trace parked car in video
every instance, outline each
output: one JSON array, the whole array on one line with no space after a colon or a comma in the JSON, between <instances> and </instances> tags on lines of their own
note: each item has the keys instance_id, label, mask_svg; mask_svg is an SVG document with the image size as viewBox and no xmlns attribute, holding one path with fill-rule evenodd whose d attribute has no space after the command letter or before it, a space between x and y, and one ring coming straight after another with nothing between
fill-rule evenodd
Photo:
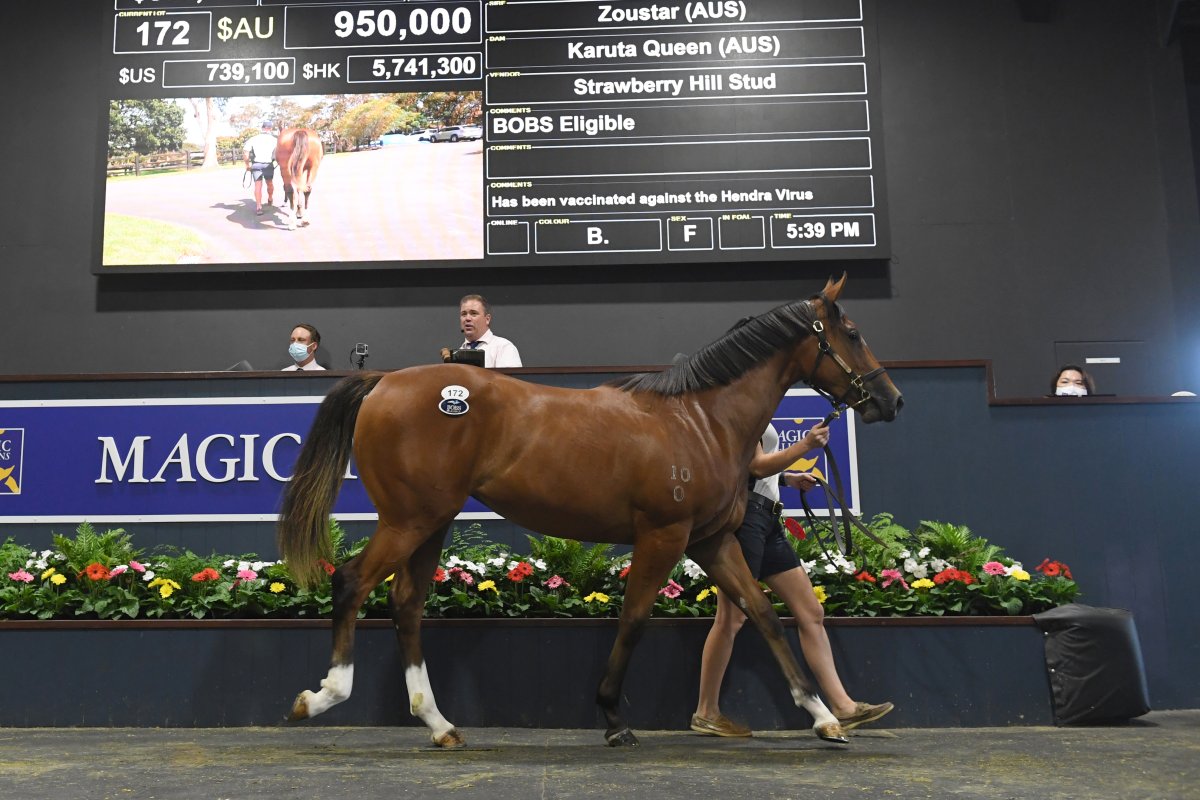
<instances>
[{"instance_id":1,"label":"parked car in video","mask_svg":"<svg viewBox=\"0 0 1200 800\"><path fill-rule=\"evenodd\" d=\"M430 141L435 142L457 142L461 140L477 140L482 138L482 127L475 125L462 126L456 125L444 127L432 133Z\"/></svg>"}]
</instances>

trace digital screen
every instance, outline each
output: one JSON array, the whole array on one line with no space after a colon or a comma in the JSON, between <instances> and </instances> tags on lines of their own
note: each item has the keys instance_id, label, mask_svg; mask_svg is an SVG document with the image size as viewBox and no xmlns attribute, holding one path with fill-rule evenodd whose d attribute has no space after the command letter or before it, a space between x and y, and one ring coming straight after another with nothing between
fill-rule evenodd
<instances>
[{"instance_id":1,"label":"digital screen","mask_svg":"<svg viewBox=\"0 0 1200 800\"><path fill-rule=\"evenodd\" d=\"M379 268L740 262L888 257L888 238L876 97L878 84L873 33L860 0L703 0L698 2L555 0L385 2L236 0L115 0L103 83L109 100L99 272ZM301 128L320 151L292 164L290 133ZM282 157L259 163L264 135L276 137ZM287 194L307 200L297 212L288 208Z\"/></svg>"}]
</instances>

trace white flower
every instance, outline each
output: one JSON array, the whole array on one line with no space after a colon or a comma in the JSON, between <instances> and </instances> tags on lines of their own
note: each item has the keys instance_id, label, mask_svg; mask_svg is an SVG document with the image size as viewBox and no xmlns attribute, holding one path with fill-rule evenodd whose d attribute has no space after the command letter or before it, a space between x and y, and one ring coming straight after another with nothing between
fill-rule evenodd
<instances>
[{"instance_id":1,"label":"white flower","mask_svg":"<svg viewBox=\"0 0 1200 800\"><path fill-rule=\"evenodd\" d=\"M931 551L929 547L923 547L918 553L918 557L923 559L927 557Z\"/></svg>"},{"instance_id":2,"label":"white flower","mask_svg":"<svg viewBox=\"0 0 1200 800\"><path fill-rule=\"evenodd\" d=\"M627 559L622 560L615 560L611 565L609 569L609 574L616 574L620 572L631 564L631 560Z\"/></svg>"},{"instance_id":3,"label":"white flower","mask_svg":"<svg viewBox=\"0 0 1200 800\"><path fill-rule=\"evenodd\" d=\"M142 575L143 582L148 582L152 581L155 577L155 572L151 570L147 569Z\"/></svg>"},{"instance_id":4,"label":"white flower","mask_svg":"<svg viewBox=\"0 0 1200 800\"><path fill-rule=\"evenodd\" d=\"M1023 565L1018 561L1014 561L1011 566L1005 567L1004 574L1007 576L1011 576L1014 570L1020 570L1024 571Z\"/></svg>"},{"instance_id":5,"label":"white flower","mask_svg":"<svg viewBox=\"0 0 1200 800\"><path fill-rule=\"evenodd\" d=\"M487 574L487 567L483 564L477 564L467 560L464 564L464 569L475 573L478 575L482 576Z\"/></svg>"},{"instance_id":6,"label":"white flower","mask_svg":"<svg viewBox=\"0 0 1200 800\"><path fill-rule=\"evenodd\" d=\"M702 568L695 562L689 558L685 558L683 566L683 570L686 576L691 579L694 580L706 575Z\"/></svg>"},{"instance_id":7,"label":"white flower","mask_svg":"<svg viewBox=\"0 0 1200 800\"><path fill-rule=\"evenodd\" d=\"M816 563L815 559L811 561L807 561L801 560L801 566L807 574L811 574L812 571Z\"/></svg>"},{"instance_id":8,"label":"white flower","mask_svg":"<svg viewBox=\"0 0 1200 800\"><path fill-rule=\"evenodd\" d=\"M251 564L251 569L256 572L259 572L266 567L272 566L274 564L272 562L260 561L256 561Z\"/></svg>"},{"instance_id":9,"label":"white flower","mask_svg":"<svg viewBox=\"0 0 1200 800\"><path fill-rule=\"evenodd\" d=\"M545 561L541 559L531 559L530 563L537 569L542 571L546 570L547 566Z\"/></svg>"},{"instance_id":10,"label":"white flower","mask_svg":"<svg viewBox=\"0 0 1200 800\"><path fill-rule=\"evenodd\" d=\"M909 550L905 549L899 553L899 558L903 559L907 559L911 557L911 554Z\"/></svg>"},{"instance_id":11,"label":"white flower","mask_svg":"<svg viewBox=\"0 0 1200 800\"><path fill-rule=\"evenodd\" d=\"M228 568L232 567L236 562L232 559L228 559L222 563L222 568Z\"/></svg>"},{"instance_id":12,"label":"white flower","mask_svg":"<svg viewBox=\"0 0 1200 800\"><path fill-rule=\"evenodd\" d=\"M26 569L39 572L47 569L47 563L44 557L39 559L29 559L26 563Z\"/></svg>"},{"instance_id":13,"label":"white flower","mask_svg":"<svg viewBox=\"0 0 1200 800\"><path fill-rule=\"evenodd\" d=\"M239 561L237 571L243 571L251 569L250 562L246 561Z\"/></svg>"},{"instance_id":14,"label":"white flower","mask_svg":"<svg viewBox=\"0 0 1200 800\"><path fill-rule=\"evenodd\" d=\"M918 579L927 577L928 573L928 564L918 562L912 558L907 558L904 563L904 570L913 576Z\"/></svg>"},{"instance_id":15,"label":"white flower","mask_svg":"<svg viewBox=\"0 0 1200 800\"><path fill-rule=\"evenodd\" d=\"M459 565L465 563L456 555L452 555L447 561L445 565L447 569L452 568Z\"/></svg>"},{"instance_id":16,"label":"white flower","mask_svg":"<svg viewBox=\"0 0 1200 800\"><path fill-rule=\"evenodd\" d=\"M933 558L930 563L931 567L935 572L939 573L950 567L949 562L939 558Z\"/></svg>"},{"instance_id":17,"label":"white flower","mask_svg":"<svg viewBox=\"0 0 1200 800\"><path fill-rule=\"evenodd\" d=\"M831 563L827 563L824 567L824 572L828 574L835 574L838 572L838 568L835 564Z\"/></svg>"},{"instance_id":18,"label":"white flower","mask_svg":"<svg viewBox=\"0 0 1200 800\"><path fill-rule=\"evenodd\" d=\"M492 566L499 567L504 566L505 562L505 557L496 557L491 559L488 559L486 563ZM510 565L509 569L513 568Z\"/></svg>"},{"instance_id":19,"label":"white flower","mask_svg":"<svg viewBox=\"0 0 1200 800\"><path fill-rule=\"evenodd\" d=\"M53 550L48 549L40 552L39 558L42 560L45 560L56 554Z\"/></svg>"}]
</instances>

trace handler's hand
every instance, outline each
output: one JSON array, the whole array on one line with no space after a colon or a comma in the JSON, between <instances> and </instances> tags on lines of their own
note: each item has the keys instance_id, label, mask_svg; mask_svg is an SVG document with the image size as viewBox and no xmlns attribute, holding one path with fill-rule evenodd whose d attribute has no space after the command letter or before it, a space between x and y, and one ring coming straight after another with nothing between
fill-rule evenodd
<instances>
[{"instance_id":1,"label":"handler's hand","mask_svg":"<svg viewBox=\"0 0 1200 800\"><path fill-rule=\"evenodd\" d=\"M818 485L815 477L811 473L788 472L784 472L784 479L785 485L803 492L813 488Z\"/></svg>"},{"instance_id":2,"label":"handler's hand","mask_svg":"<svg viewBox=\"0 0 1200 800\"><path fill-rule=\"evenodd\" d=\"M452 353L449 347L443 347L440 351L441 360L446 363L450 362L452 358Z\"/></svg>"},{"instance_id":3,"label":"handler's hand","mask_svg":"<svg viewBox=\"0 0 1200 800\"><path fill-rule=\"evenodd\" d=\"M821 449L829 442L830 432L828 426L822 425L814 428L804 437L804 441L808 450Z\"/></svg>"}]
</instances>

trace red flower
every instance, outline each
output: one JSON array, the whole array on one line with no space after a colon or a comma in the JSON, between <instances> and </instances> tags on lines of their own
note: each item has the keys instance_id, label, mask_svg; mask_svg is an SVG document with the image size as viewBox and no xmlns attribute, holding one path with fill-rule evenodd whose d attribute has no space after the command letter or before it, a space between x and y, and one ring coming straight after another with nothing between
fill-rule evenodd
<instances>
[{"instance_id":1,"label":"red flower","mask_svg":"<svg viewBox=\"0 0 1200 800\"><path fill-rule=\"evenodd\" d=\"M967 584L971 584L975 582L974 577L968 572L952 568L947 568L934 576L933 580L936 585L943 585L952 581L958 581Z\"/></svg>"},{"instance_id":2,"label":"red flower","mask_svg":"<svg viewBox=\"0 0 1200 800\"><path fill-rule=\"evenodd\" d=\"M507 575L508 579L513 582L522 582L527 574L520 570L520 565L519 565L508 572Z\"/></svg>"},{"instance_id":3,"label":"red flower","mask_svg":"<svg viewBox=\"0 0 1200 800\"><path fill-rule=\"evenodd\" d=\"M793 518L787 517L785 520L785 528L795 539L802 540L806 538L806 533L801 525L795 520Z\"/></svg>"},{"instance_id":4,"label":"red flower","mask_svg":"<svg viewBox=\"0 0 1200 800\"><path fill-rule=\"evenodd\" d=\"M631 564L626 566L619 572L618 577L621 579L625 579L630 571Z\"/></svg>"},{"instance_id":5,"label":"red flower","mask_svg":"<svg viewBox=\"0 0 1200 800\"><path fill-rule=\"evenodd\" d=\"M1042 563L1037 566L1035 570L1041 572L1047 577L1056 577L1061 576L1073 581L1073 577L1068 566L1061 562L1048 559L1044 559Z\"/></svg>"},{"instance_id":6,"label":"red flower","mask_svg":"<svg viewBox=\"0 0 1200 800\"><path fill-rule=\"evenodd\" d=\"M439 583L444 582L448 579L448 576L443 568L440 565L435 571L434 575L432 580Z\"/></svg>"},{"instance_id":7,"label":"red flower","mask_svg":"<svg viewBox=\"0 0 1200 800\"><path fill-rule=\"evenodd\" d=\"M873 583L877 583L877 579L865 570L855 575L855 579L859 581L864 581Z\"/></svg>"},{"instance_id":8,"label":"red flower","mask_svg":"<svg viewBox=\"0 0 1200 800\"><path fill-rule=\"evenodd\" d=\"M328 575L332 575L335 571L335 567L330 563L323 559L318 559L318 563L325 571Z\"/></svg>"},{"instance_id":9,"label":"red flower","mask_svg":"<svg viewBox=\"0 0 1200 800\"><path fill-rule=\"evenodd\" d=\"M202 582L219 580L220 576L216 570L210 567L208 567L191 576L191 580L194 582Z\"/></svg>"},{"instance_id":10,"label":"red flower","mask_svg":"<svg viewBox=\"0 0 1200 800\"><path fill-rule=\"evenodd\" d=\"M95 581L107 580L111 577L110 572L105 566L97 562L93 562L86 567L84 571L89 579Z\"/></svg>"}]
</instances>

